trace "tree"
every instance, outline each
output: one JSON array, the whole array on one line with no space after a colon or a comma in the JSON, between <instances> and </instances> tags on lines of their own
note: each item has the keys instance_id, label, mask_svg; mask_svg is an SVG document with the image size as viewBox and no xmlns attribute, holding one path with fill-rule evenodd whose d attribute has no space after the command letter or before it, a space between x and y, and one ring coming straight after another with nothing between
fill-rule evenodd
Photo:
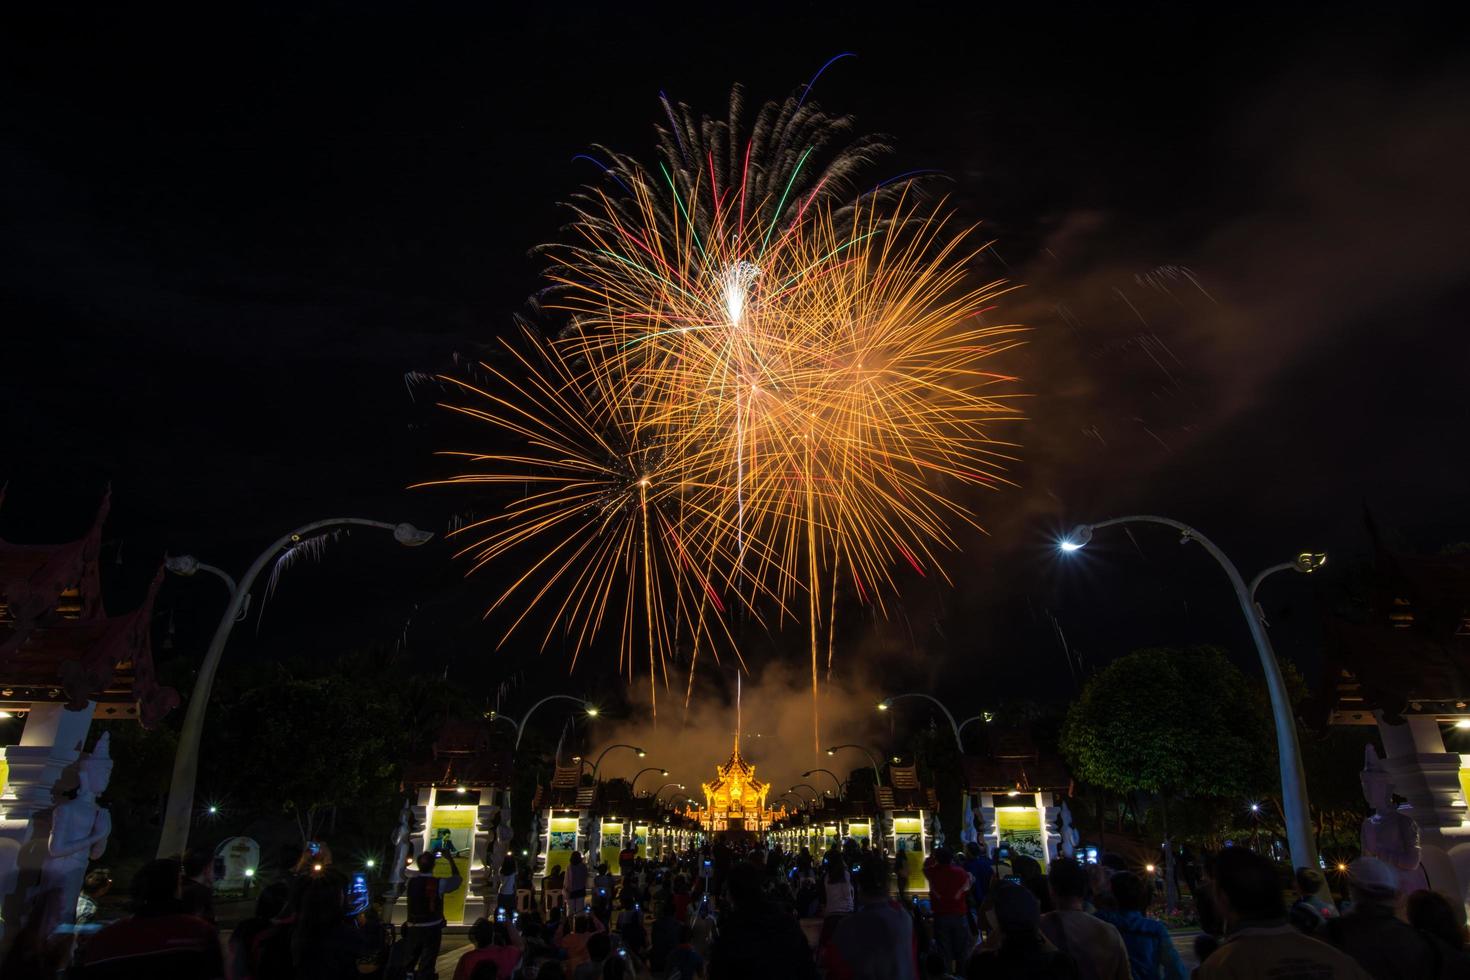
<instances>
[{"instance_id":1,"label":"tree","mask_svg":"<svg viewBox=\"0 0 1470 980\"><path fill-rule=\"evenodd\" d=\"M1068 711L1059 744L1076 777L1101 789L1126 796L1134 790L1157 794L1165 801L1178 796L1242 797L1262 782L1264 766L1270 762L1271 729L1246 678L1217 648L1197 647L1185 649L1142 649L1119 659L1093 677Z\"/></svg>"}]
</instances>

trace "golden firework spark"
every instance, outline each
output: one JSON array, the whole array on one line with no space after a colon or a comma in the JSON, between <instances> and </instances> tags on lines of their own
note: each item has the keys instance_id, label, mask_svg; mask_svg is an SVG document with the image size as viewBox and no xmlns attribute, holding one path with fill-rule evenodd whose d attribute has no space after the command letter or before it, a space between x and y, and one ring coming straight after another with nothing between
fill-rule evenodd
<instances>
[{"instance_id":1,"label":"golden firework spark","mask_svg":"<svg viewBox=\"0 0 1470 980\"><path fill-rule=\"evenodd\" d=\"M463 386L481 406L453 406L526 442L518 454L465 454L481 471L450 480L527 485L497 516L459 532L483 535L465 550L481 565L524 546L531 559L490 612L529 592L511 631L538 605L555 601L554 624L580 653L608 626L616 604L622 662L629 670L645 649L653 690L683 636L693 644L689 680L702 650L718 657L736 610L808 621L816 741L820 663L832 670L833 617L839 586L883 611L899 587L895 567L944 571L938 553L955 548L954 523L979 524L955 490L1003 485L1012 447L991 434L996 425L1016 420L1014 378L989 370L990 359L1017 343L1017 327L992 323L989 315L1005 283L972 283L973 229L953 229L943 205L923 210L900 191L839 202L824 196L825 176L809 187L798 181L805 153L786 180L723 186L711 152L708 166L651 174L624 160L615 176L623 194L592 190L580 198L572 242L550 249L551 308L569 315L569 326L556 340L528 336L506 370L491 368L492 388Z\"/></svg>"}]
</instances>

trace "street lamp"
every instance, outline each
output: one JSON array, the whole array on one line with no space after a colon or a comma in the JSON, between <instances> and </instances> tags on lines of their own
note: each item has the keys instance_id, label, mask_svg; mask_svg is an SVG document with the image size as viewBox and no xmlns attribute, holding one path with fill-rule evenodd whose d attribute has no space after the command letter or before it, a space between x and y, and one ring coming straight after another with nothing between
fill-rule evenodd
<instances>
[{"instance_id":1,"label":"street lamp","mask_svg":"<svg viewBox=\"0 0 1470 980\"><path fill-rule=\"evenodd\" d=\"M800 783L789 788L788 792L795 792L803 787L809 789L813 795L813 803L818 798L824 795L809 783Z\"/></svg>"},{"instance_id":2,"label":"street lamp","mask_svg":"<svg viewBox=\"0 0 1470 980\"><path fill-rule=\"evenodd\" d=\"M645 750L639 747L625 743L614 743L603 750L592 765L591 769L593 782L596 783L598 771L602 760L612 750L618 748L625 748L634 751L639 758L645 758L646 754Z\"/></svg>"},{"instance_id":3,"label":"street lamp","mask_svg":"<svg viewBox=\"0 0 1470 980\"><path fill-rule=\"evenodd\" d=\"M653 772L658 772L662 776L668 776L670 771L654 767L648 767L638 771L630 782L629 792L630 796L635 794L636 782L644 773Z\"/></svg>"},{"instance_id":4,"label":"street lamp","mask_svg":"<svg viewBox=\"0 0 1470 980\"><path fill-rule=\"evenodd\" d=\"M417 547L429 541L434 535L407 523L396 524L360 518L328 518L304 525L282 536L260 553L238 583L227 573L217 567L200 562L192 555L168 557L164 565L172 573L189 578L201 570L220 578L230 591L230 600L216 627L199 669L180 731L157 856L161 858L172 857L184 852L187 846L197 778L204 719L215 675L232 629L246 614L250 591L257 577L280 551L300 542L314 532L337 526L362 526L390 530L400 546Z\"/></svg>"},{"instance_id":5,"label":"street lamp","mask_svg":"<svg viewBox=\"0 0 1470 980\"><path fill-rule=\"evenodd\" d=\"M513 748L517 751L526 726L532 714L541 706L551 701L558 700L569 700L579 703L588 717L596 718L600 710L592 702L576 696L561 694L554 694L543 698L532 705L525 713L519 722L494 710L487 712L485 717L491 721L502 721L511 725L516 732L516 737Z\"/></svg>"},{"instance_id":6,"label":"street lamp","mask_svg":"<svg viewBox=\"0 0 1470 980\"><path fill-rule=\"evenodd\" d=\"M801 774L803 778L809 778L815 773L823 773L829 776L833 780L836 787L838 797L841 797L843 789L843 783L838 778L835 773L828 769L822 768L805 771Z\"/></svg>"},{"instance_id":7,"label":"street lamp","mask_svg":"<svg viewBox=\"0 0 1470 980\"><path fill-rule=\"evenodd\" d=\"M684 784L673 782L668 782L658 787L651 794L651 798L657 799L662 790L672 786L682 790L686 788Z\"/></svg>"},{"instance_id":8,"label":"street lamp","mask_svg":"<svg viewBox=\"0 0 1470 980\"><path fill-rule=\"evenodd\" d=\"M943 703L933 696L918 692L911 692L891 696L878 703L876 707L879 712L887 711L891 709L895 701L905 698L921 698L929 701L938 706L949 722L956 739L957 747L963 757L964 751L962 740L962 732L970 724L977 721L982 722L988 720L984 713L970 717L961 722L957 723L953 715Z\"/></svg>"},{"instance_id":9,"label":"street lamp","mask_svg":"<svg viewBox=\"0 0 1470 980\"><path fill-rule=\"evenodd\" d=\"M882 780L879 765L873 753L863 746L851 742L830 747L825 750L827 755L834 756L841 749L850 748L859 750L868 758L875 774L875 787L881 786Z\"/></svg>"},{"instance_id":10,"label":"street lamp","mask_svg":"<svg viewBox=\"0 0 1470 980\"><path fill-rule=\"evenodd\" d=\"M1086 546L1097 529L1127 523L1149 523L1169 527L1182 533L1181 543L1196 542L1210 554L1225 571L1246 621L1264 671L1277 739L1283 811L1293 866L1317 867L1318 859L1310 814L1307 789L1293 713L1282 673L1265 629L1265 620L1254 600L1254 593L1266 576L1288 568L1307 575L1321 568L1326 562L1326 554L1303 552L1294 561L1274 565L1264 570L1247 586L1236 566L1214 543L1194 528L1169 518L1152 515L1132 515L1075 527L1057 546L1064 552L1075 552Z\"/></svg>"},{"instance_id":11,"label":"street lamp","mask_svg":"<svg viewBox=\"0 0 1470 980\"><path fill-rule=\"evenodd\" d=\"M798 802L798 810L805 806L809 811L810 807L808 801L803 797L789 790L779 795L777 799L783 799L789 796Z\"/></svg>"}]
</instances>

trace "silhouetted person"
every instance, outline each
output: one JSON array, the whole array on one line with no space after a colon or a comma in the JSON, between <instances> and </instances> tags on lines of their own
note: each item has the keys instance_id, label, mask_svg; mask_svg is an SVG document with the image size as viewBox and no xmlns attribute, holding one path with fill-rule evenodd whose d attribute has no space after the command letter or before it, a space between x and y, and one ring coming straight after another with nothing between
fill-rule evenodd
<instances>
[{"instance_id":1,"label":"silhouetted person","mask_svg":"<svg viewBox=\"0 0 1470 980\"><path fill-rule=\"evenodd\" d=\"M1214 874L1218 906L1225 918L1226 938L1202 963L1198 975L1201 980L1250 980L1260 977L1328 977L1337 980L1367 980L1361 968L1342 952L1306 935L1289 923L1275 864L1268 859L1244 848L1228 848L1218 857Z\"/></svg>"},{"instance_id":2,"label":"silhouetted person","mask_svg":"<svg viewBox=\"0 0 1470 980\"><path fill-rule=\"evenodd\" d=\"M133 915L103 928L85 945L77 973L85 980L107 980L129 978L166 977L175 980L216 980L225 974L218 932L212 924L199 917L180 911L182 869L179 860L159 858L144 865L134 877L131 889Z\"/></svg>"}]
</instances>

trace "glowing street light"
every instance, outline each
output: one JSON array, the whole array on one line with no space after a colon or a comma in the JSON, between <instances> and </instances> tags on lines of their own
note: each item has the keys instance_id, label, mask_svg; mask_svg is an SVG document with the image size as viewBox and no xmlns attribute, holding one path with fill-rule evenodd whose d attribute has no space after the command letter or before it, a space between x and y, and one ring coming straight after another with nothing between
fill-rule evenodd
<instances>
[{"instance_id":1,"label":"glowing street light","mask_svg":"<svg viewBox=\"0 0 1470 980\"><path fill-rule=\"evenodd\" d=\"M239 581L217 567L200 562L192 555L172 556L164 561L169 572L189 578L202 571L220 578L230 591L230 599L219 621L199 668L180 731L157 856L163 859L186 851L193 810L205 713L210 697L214 678L234 625L245 617L252 588L257 577L281 551L301 543L315 532L338 526L364 526L391 531L396 542L405 547L416 547L424 544L434 536L408 523L391 523L359 518L329 518L304 525L282 536L261 552Z\"/></svg>"},{"instance_id":2,"label":"glowing street light","mask_svg":"<svg viewBox=\"0 0 1470 980\"><path fill-rule=\"evenodd\" d=\"M920 692L908 692L887 697L876 705L877 711L884 712L891 710L895 702L904 698L919 698L929 701L939 708L950 724L955 737L958 750L963 755L962 731L973 722L987 723L992 719L987 711L957 722L954 716L943 702L928 694Z\"/></svg>"},{"instance_id":3,"label":"glowing street light","mask_svg":"<svg viewBox=\"0 0 1470 980\"><path fill-rule=\"evenodd\" d=\"M631 780L629 789L630 795L634 795L637 781L644 774L650 772L658 772L661 776L666 777L669 775L669 771L665 769L661 769L657 767L646 767L638 771Z\"/></svg>"},{"instance_id":4,"label":"glowing street light","mask_svg":"<svg viewBox=\"0 0 1470 980\"><path fill-rule=\"evenodd\" d=\"M554 694L543 698L532 705L525 713L519 722L494 710L485 713L486 719L492 721L503 721L512 726L516 733L513 750L517 751L526 726L532 714L544 704L557 700L569 700L580 704L587 717L596 718L599 714L599 708L590 701L582 698L563 694Z\"/></svg>"},{"instance_id":5,"label":"glowing street light","mask_svg":"<svg viewBox=\"0 0 1470 980\"><path fill-rule=\"evenodd\" d=\"M1080 524L1057 543L1061 552L1074 553L1091 542L1094 531L1108 526L1141 523L1163 525L1181 533L1181 543L1197 542L1222 567L1233 589L1253 640L1264 672L1271 704L1278 749L1282 809L1287 833L1291 863L1296 866L1317 867L1318 859L1294 714L1279 664L1267 634L1265 616L1253 596L1263 580L1274 573L1290 569L1307 575L1323 567L1327 556L1318 552L1300 552L1294 560L1273 565L1263 570L1247 585L1236 566L1215 544L1193 527L1170 518L1153 515L1131 515L1088 524Z\"/></svg>"},{"instance_id":6,"label":"glowing street light","mask_svg":"<svg viewBox=\"0 0 1470 980\"><path fill-rule=\"evenodd\" d=\"M646 757L646 753L644 749L640 747L625 743L614 743L603 750L598 756L596 760L591 767L592 778L595 784L601 762L606 755L614 749L621 748L625 748L635 752L638 757L642 758ZM585 761L580 763L585 766Z\"/></svg>"},{"instance_id":7,"label":"glowing street light","mask_svg":"<svg viewBox=\"0 0 1470 980\"><path fill-rule=\"evenodd\" d=\"M810 778L815 773L823 773L829 776L833 781L839 798L842 794L843 788L843 783L832 770L823 768L819 768L806 771L801 774L803 778Z\"/></svg>"},{"instance_id":8,"label":"glowing street light","mask_svg":"<svg viewBox=\"0 0 1470 980\"><path fill-rule=\"evenodd\" d=\"M875 788L882 785L882 779L879 765L876 756L865 747L854 743L846 743L830 747L825 750L828 756L835 756L839 750L848 748L860 750L869 760L875 775Z\"/></svg>"}]
</instances>

